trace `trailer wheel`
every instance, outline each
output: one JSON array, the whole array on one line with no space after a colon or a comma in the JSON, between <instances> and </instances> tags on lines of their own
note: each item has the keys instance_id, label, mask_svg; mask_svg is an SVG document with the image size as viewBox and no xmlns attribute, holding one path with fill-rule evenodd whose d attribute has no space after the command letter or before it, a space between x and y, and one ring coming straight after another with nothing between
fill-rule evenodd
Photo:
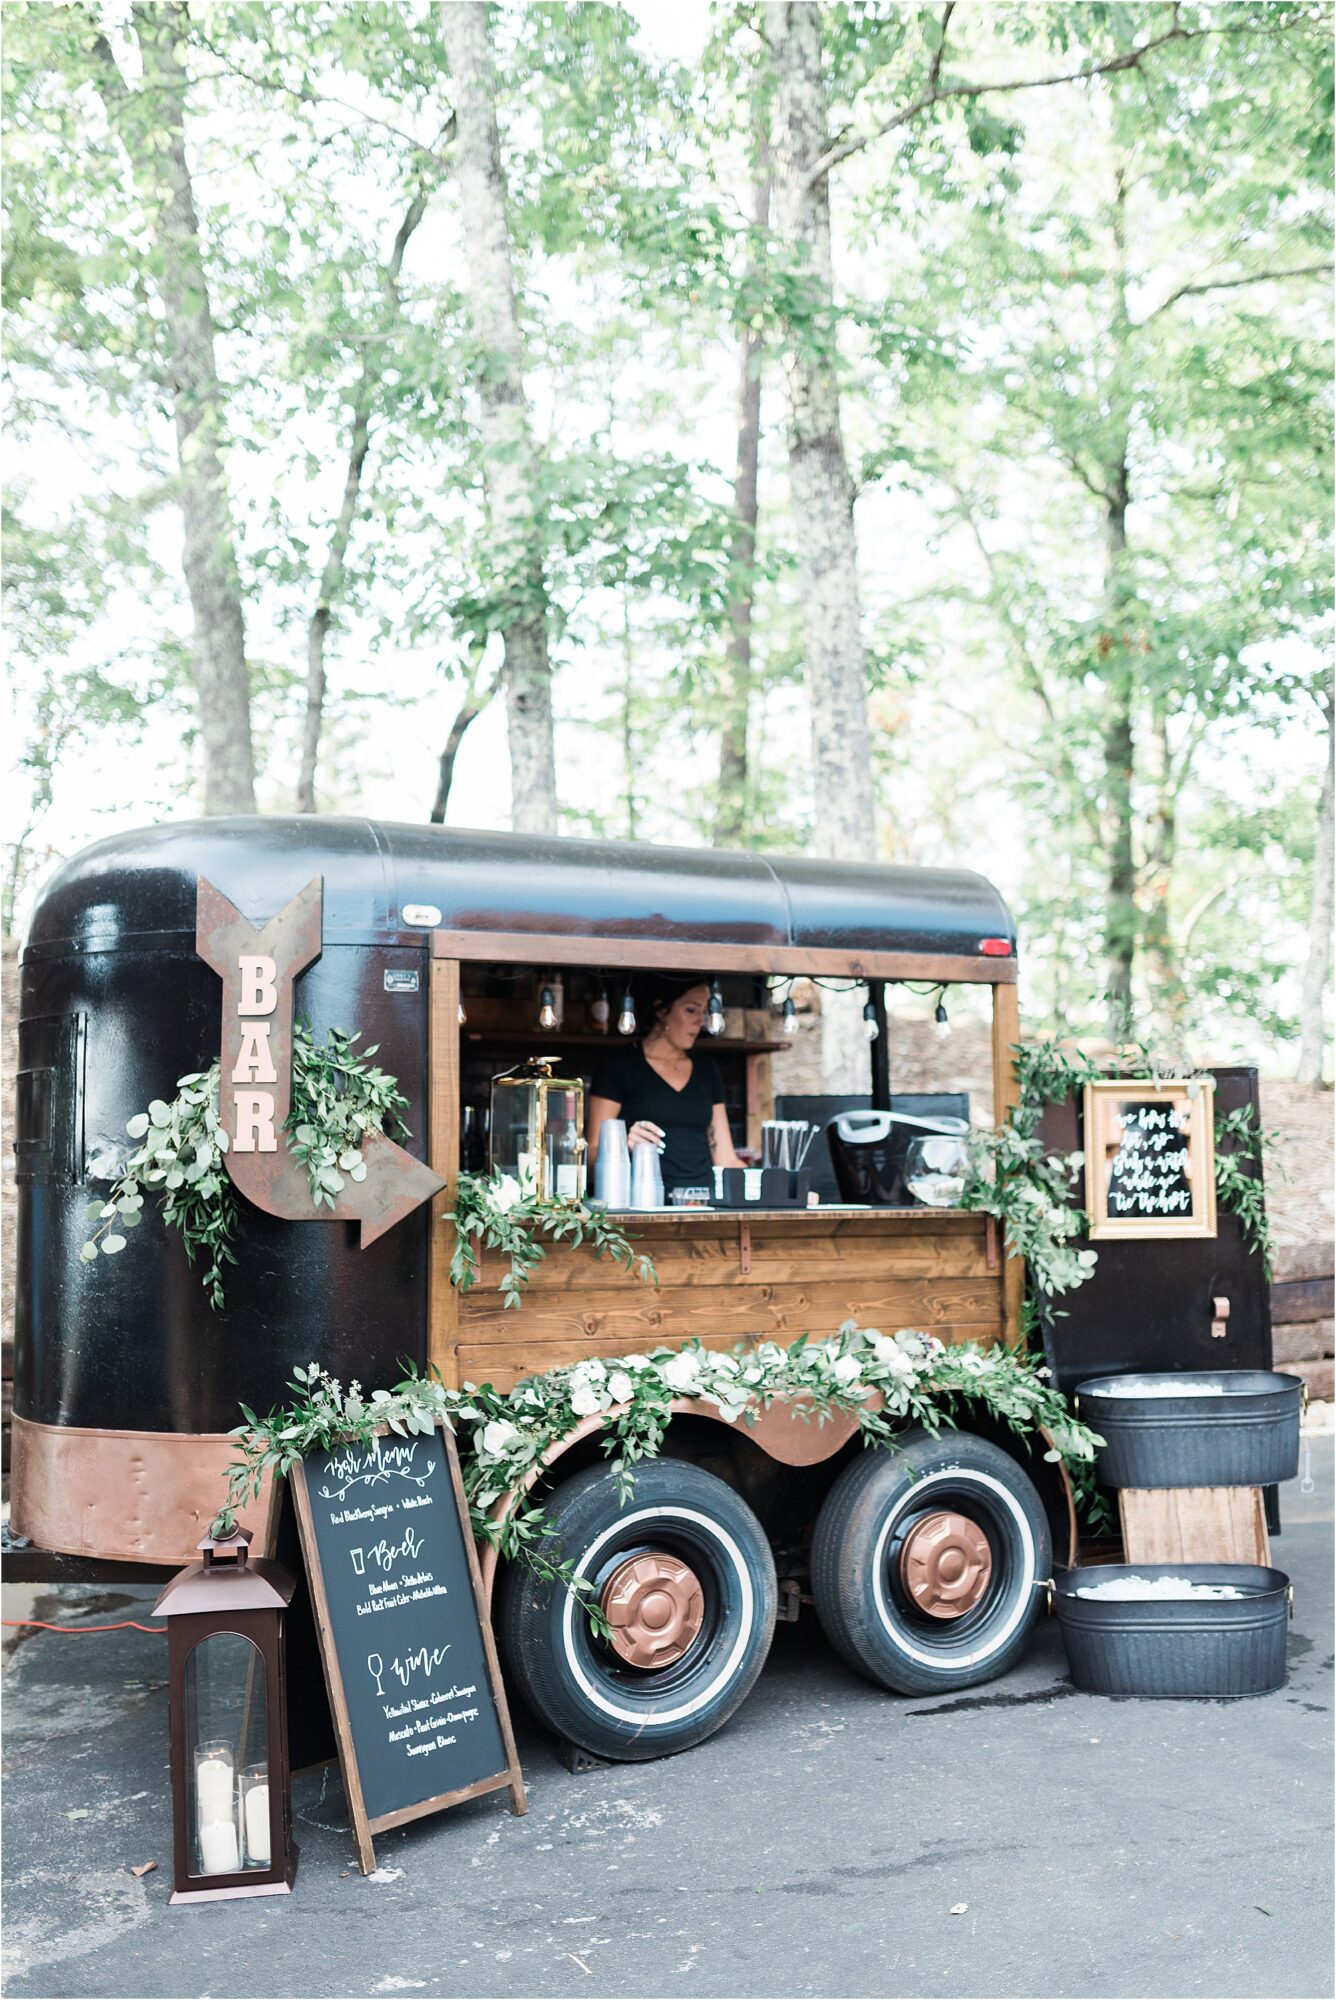
<instances>
[{"instance_id":1,"label":"trailer wheel","mask_svg":"<svg viewBox=\"0 0 1336 2000\"><path fill-rule=\"evenodd\" d=\"M990 1442L955 1431L939 1437L914 1429L891 1449L867 1449L849 1464L834 1483L818 1517L812 1548L812 1589L820 1621L832 1644L851 1665L885 1688L908 1695L943 1692L975 1685L1002 1673L1018 1659L1043 1602L1039 1585L1051 1575L1051 1536L1044 1507L1032 1482L1008 1455Z\"/></svg>"},{"instance_id":2,"label":"trailer wheel","mask_svg":"<svg viewBox=\"0 0 1336 2000\"><path fill-rule=\"evenodd\" d=\"M541 1582L522 1561L507 1564L498 1583L498 1633L508 1674L534 1715L562 1736L599 1756L641 1761L687 1749L711 1735L732 1715L758 1678L773 1636L777 1589L773 1557L760 1523L745 1502L724 1482L687 1461L652 1461L636 1467L633 1495L623 1504L612 1472L596 1466L558 1487L545 1502L550 1534L544 1552L573 1563L576 1575L588 1579L612 1626L612 1639L596 1637L579 1602L560 1585Z\"/></svg>"}]
</instances>

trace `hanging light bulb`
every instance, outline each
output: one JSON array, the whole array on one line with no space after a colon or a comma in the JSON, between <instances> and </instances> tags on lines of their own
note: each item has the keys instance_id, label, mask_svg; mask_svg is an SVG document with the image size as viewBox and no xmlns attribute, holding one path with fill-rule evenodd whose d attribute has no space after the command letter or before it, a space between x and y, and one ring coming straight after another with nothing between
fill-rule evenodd
<instances>
[{"instance_id":1,"label":"hanging light bulb","mask_svg":"<svg viewBox=\"0 0 1336 2000\"><path fill-rule=\"evenodd\" d=\"M594 1026L599 1033L606 1033L610 1022L610 1005L606 981L600 985L599 994L591 1004L590 1015Z\"/></svg>"},{"instance_id":2,"label":"hanging light bulb","mask_svg":"<svg viewBox=\"0 0 1336 2000\"><path fill-rule=\"evenodd\" d=\"M944 1040L948 1038L950 1033L950 1025L944 999L945 989L942 989L939 994L934 1016L934 1032L939 1040Z\"/></svg>"},{"instance_id":3,"label":"hanging light bulb","mask_svg":"<svg viewBox=\"0 0 1336 2000\"><path fill-rule=\"evenodd\" d=\"M862 1011L865 1036L869 1043L875 1042L879 1036L880 1030L874 1001L869 997Z\"/></svg>"},{"instance_id":4,"label":"hanging light bulb","mask_svg":"<svg viewBox=\"0 0 1336 2000\"><path fill-rule=\"evenodd\" d=\"M792 995L788 994L784 1001L781 1014L781 1034L786 1039L791 1040L797 1032L797 1012Z\"/></svg>"},{"instance_id":5,"label":"hanging light bulb","mask_svg":"<svg viewBox=\"0 0 1336 2000\"><path fill-rule=\"evenodd\" d=\"M635 1035L637 1028L637 1021L632 990L628 984L622 998L617 1024L618 1032L625 1036Z\"/></svg>"},{"instance_id":6,"label":"hanging light bulb","mask_svg":"<svg viewBox=\"0 0 1336 2000\"><path fill-rule=\"evenodd\" d=\"M541 990L538 1023L543 1030L553 1030L557 1024L554 992L551 987L546 985Z\"/></svg>"},{"instance_id":7,"label":"hanging light bulb","mask_svg":"<svg viewBox=\"0 0 1336 2000\"><path fill-rule=\"evenodd\" d=\"M712 1037L722 1033L726 1025L724 1003L717 979L711 982L707 1007L706 1030Z\"/></svg>"},{"instance_id":8,"label":"hanging light bulb","mask_svg":"<svg viewBox=\"0 0 1336 2000\"><path fill-rule=\"evenodd\" d=\"M467 1015L462 996L458 999L457 1008L457 1015L458 1025L462 1027L467 1024Z\"/></svg>"}]
</instances>

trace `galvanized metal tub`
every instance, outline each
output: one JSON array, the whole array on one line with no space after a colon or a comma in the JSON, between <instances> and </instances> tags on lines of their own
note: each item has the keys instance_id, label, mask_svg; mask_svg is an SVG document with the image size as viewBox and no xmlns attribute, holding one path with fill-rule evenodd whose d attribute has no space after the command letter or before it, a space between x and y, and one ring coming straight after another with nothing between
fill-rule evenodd
<instances>
[{"instance_id":1,"label":"galvanized metal tub","mask_svg":"<svg viewBox=\"0 0 1336 2000\"><path fill-rule=\"evenodd\" d=\"M1170 1488L1273 1485L1295 1476L1298 1465L1300 1415L1304 1384L1298 1377L1272 1371L1242 1370L1093 1378L1081 1383L1076 1392L1077 1413L1106 1441L1097 1456L1100 1481L1114 1488ZM1181 1395L1163 1393L1177 1383L1184 1385ZM1145 1395L1133 1393L1144 1383Z\"/></svg>"},{"instance_id":2,"label":"galvanized metal tub","mask_svg":"<svg viewBox=\"0 0 1336 2000\"><path fill-rule=\"evenodd\" d=\"M1262 1566L1226 1564L1146 1565L1083 1566L1064 1573L1055 1584L1055 1608L1075 1685L1088 1693L1146 1698L1242 1698L1276 1691L1284 1684L1287 1622L1292 1594L1286 1573ZM1131 1577L1232 1586L1243 1594L1229 1599L1091 1599L1078 1595L1081 1588Z\"/></svg>"}]
</instances>

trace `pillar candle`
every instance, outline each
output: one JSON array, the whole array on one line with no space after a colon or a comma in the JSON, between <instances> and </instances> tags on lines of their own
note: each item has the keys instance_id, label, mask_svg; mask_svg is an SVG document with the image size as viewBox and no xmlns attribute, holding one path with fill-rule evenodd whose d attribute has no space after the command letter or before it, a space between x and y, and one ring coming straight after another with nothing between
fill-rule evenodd
<instances>
[{"instance_id":1,"label":"pillar candle","mask_svg":"<svg viewBox=\"0 0 1336 2000\"><path fill-rule=\"evenodd\" d=\"M269 1867L271 1859L269 1786L265 1783L254 1783L245 1792L245 1831L248 1860L261 1866Z\"/></svg>"},{"instance_id":2,"label":"pillar candle","mask_svg":"<svg viewBox=\"0 0 1336 2000\"><path fill-rule=\"evenodd\" d=\"M236 1827L231 1820L203 1822L200 1827L200 1843L204 1872L213 1875L235 1873L239 1866L239 1853Z\"/></svg>"},{"instance_id":3,"label":"pillar candle","mask_svg":"<svg viewBox=\"0 0 1336 2000\"><path fill-rule=\"evenodd\" d=\"M205 1755L198 1760L196 1766L196 1784L199 1825L231 1820L233 1813L234 1769L231 1759L215 1755Z\"/></svg>"}]
</instances>

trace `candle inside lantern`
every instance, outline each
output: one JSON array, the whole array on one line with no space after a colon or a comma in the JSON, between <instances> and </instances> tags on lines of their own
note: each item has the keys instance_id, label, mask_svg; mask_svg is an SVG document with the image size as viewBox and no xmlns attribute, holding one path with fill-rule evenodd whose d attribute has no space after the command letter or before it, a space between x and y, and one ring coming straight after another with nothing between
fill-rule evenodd
<instances>
[{"instance_id":1,"label":"candle inside lantern","mask_svg":"<svg viewBox=\"0 0 1336 2000\"><path fill-rule=\"evenodd\" d=\"M267 1767L261 1765L252 1768L243 1774L245 1838L248 1863L268 1868L271 1860L270 1805Z\"/></svg>"},{"instance_id":2,"label":"candle inside lantern","mask_svg":"<svg viewBox=\"0 0 1336 2000\"><path fill-rule=\"evenodd\" d=\"M231 1822L234 1812L234 1761L231 1751L222 1743L203 1745L197 1758L195 1770L198 1823L202 1829L206 1823Z\"/></svg>"},{"instance_id":3,"label":"candle inside lantern","mask_svg":"<svg viewBox=\"0 0 1336 2000\"><path fill-rule=\"evenodd\" d=\"M210 1875L235 1873L239 1866L239 1852L236 1825L230 1820L202 1822L200 1826L200 1845L204 1873Z\"/></svg>"}]
</instances>

